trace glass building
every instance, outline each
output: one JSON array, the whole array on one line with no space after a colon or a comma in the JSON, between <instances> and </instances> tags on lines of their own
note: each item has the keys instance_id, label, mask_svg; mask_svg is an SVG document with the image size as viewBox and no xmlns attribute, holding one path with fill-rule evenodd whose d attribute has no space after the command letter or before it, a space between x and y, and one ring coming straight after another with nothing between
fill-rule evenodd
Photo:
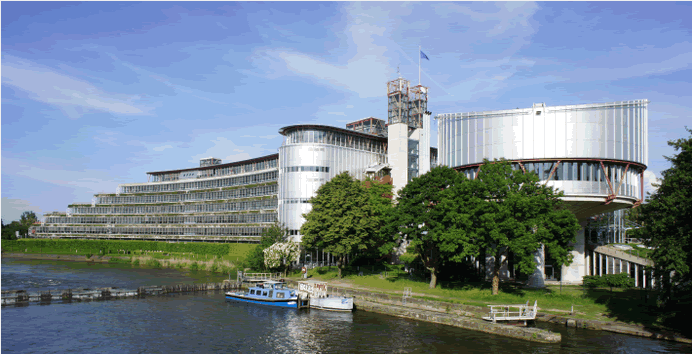
<instances>
[{"instance_id":1,"label":"glass building","mask_svg":"<svg viewBox=\"0 0 692 354\"><path fill-rule=\"evenodd\" d=\"M648 99L607 103L557 106L534 104L531 108L478 112L440 114L435 118L439 121L438 142L440 163L453 168L471 178L476 176L484 159L509 159L516 169L535 172L543 183L563 191L566 204L575 214L582 225L573 253L574 262L561 270L563 281L579 283L587 269L585 255L584 227L589 216L640 205L644 196L643 174L648 162ZM543 254L539 251L539 267L543 267Z\"/></svg>"}]
</instances>

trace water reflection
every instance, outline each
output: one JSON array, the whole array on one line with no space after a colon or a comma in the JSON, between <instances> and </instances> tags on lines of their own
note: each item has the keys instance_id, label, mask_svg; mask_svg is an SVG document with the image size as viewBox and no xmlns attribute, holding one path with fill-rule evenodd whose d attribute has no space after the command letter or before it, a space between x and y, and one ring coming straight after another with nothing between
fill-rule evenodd
<instances>
[{"instance_id":1,"label":"water reflection","mask_svg":"<svg viewBox=\"0 0 692 354\"><path fill-rule=\"evenodd\" d=\"M541 323L537 326L561 332L564 340L559 345L534 343L441 325L410 320L361 311L351 313L277 308L225 301L223 292L180 294L114 301L62 303L45 306L8 307L2 309L2 350L9 352L55 353L61 352L138 353L202 352L225 353L313 353L428 353L432 352L493 353L611 353L692 352L692 346L604 332L570 328ZM131 279L129 283L123 280L123 287L134 287L140 283L150 284L161 281L161 273L147 274L126 269L92 268L91 272L81 273L79 281L86 283L117 279ZM46 280L65 280L63 267L41 268ZM36 269L6 269L3 259L2 278L4 287L7 274L32 274ZM195 281L178 273L177 278L171 276L170 281ZM72 263L64 266L69 270Z\"/></svg>"}]
</instances>

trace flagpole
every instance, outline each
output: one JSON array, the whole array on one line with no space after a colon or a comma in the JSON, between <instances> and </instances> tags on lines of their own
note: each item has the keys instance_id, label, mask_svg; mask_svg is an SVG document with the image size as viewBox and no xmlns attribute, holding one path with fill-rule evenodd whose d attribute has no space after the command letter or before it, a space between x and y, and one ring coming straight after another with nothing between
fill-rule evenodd
<instances>
[{"instance_id":1,"label":"flagpole","mask_svg":"<svg viewBox=\"0 0 692 354\"><path fill-rule=\"evenodd\" d=\"M420 45L419 48L419 80L419 85L421 85L421 57L422 49Z\"/></svg>"}]
</instances>

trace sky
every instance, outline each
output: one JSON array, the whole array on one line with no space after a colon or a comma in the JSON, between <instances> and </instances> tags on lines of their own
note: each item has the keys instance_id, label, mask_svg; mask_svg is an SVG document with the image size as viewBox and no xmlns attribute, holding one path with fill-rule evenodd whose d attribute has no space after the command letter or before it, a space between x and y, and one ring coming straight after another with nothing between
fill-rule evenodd
<instances>
[{"instance_id":1,"label":"sky","mask_svg":"<svg viewBox=\"0 0 692 354\"><path fill-rule=\"evenodd\" d=\"M16 221L24 210L40 214L65 210L69 203L91 201L94 193L114 193L118 184L147 182L146 172L197 167L201 157L214 157L231 162L277 153L283 140L278 131L283 126L308 123L344 127L346 123L371 116L386 119L386 82L397 77L397 67L403 77L418 85L418 47L430 58L422 64L422 84L430 87L429 109L434 114L524 108L541 101L550 106L649 99L649 162L645 180L651 184L670 164L664 157L676 153L665 142L690 136L683 127L691 126L692 58L692 3L613 2L465 3L441 2L275 2L1 2L1 193L3 222ZM436 146L437 124L433 124L432 144Z\"/></svg>"}]
</instances>

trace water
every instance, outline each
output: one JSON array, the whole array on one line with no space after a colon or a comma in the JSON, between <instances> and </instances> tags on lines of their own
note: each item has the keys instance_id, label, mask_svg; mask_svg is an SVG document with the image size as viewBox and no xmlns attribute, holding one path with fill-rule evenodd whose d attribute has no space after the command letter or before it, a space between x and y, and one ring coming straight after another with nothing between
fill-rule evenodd
<instances>
[{"instance_id":1,"label":"water","mask_svg":"<svg viewBox=\"0 0 692 354\"><path fill-rule=\"evenodd\" d=\"M187 353L191 352L234 353L313 353L423 353L438 352L485 353L489 352L518 353L664 353L692 352L692 346L591 330L580 330L547 324L538 325L562 332L563 340L561 344L539 344L441 325L415 321L361 311L342 313L274 308L256 305L225 302L223 293L180 294L113 301L7 307L2 309L2 352L57 353L76 352L123 353ZM43 290L82 287L118 286L126 288L148 285L217 281L224 277L200 272L184 272L173 270L148 270L119 265L87 265L75 262L25 261L2 259L2 289L16 288L18 284L30 285Z\"/></svg>"}]
</instances>

